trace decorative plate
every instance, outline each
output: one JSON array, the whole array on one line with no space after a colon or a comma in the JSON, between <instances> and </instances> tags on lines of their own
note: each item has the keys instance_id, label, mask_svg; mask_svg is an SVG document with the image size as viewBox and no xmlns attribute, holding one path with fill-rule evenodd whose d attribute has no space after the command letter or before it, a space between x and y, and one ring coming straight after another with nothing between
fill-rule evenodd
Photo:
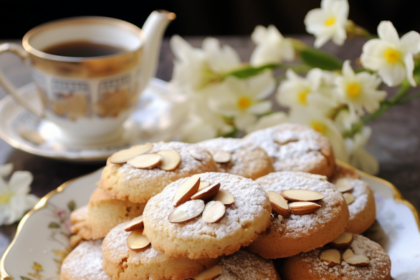
<instances>
[{"instance_id":1,"label":"decorative plate","mask_svg":"<svg viewBox=\"0 0 420 280\"><path fill-rule=\"evenodd\" d=\"M0 263L1 280L23 279L21 280L59 279L59 272L62 261L69 252L69 214L76 208L87 204L90 196L96 187L95 183L99 180L102 169L95 172L65 183L42 198L32 210L24 216L18 227L16 236L2 257ZM390 255L392 262L392 276L394 280L420 280L420 223L418 214L413 205L403 199L400 193L391 183L373 176L358 171L365 181L369 183L375 196L377 211L377 220L374 224L365 234L370 238L381 244Z\"/></svg>"},{"instance_id":2,"label":"decorative plate","mask_svg":"<svg viewBox=\"0 0 420 280\"><path fill-rule=\"evenodd\" d=\"M20 106L8 95L0 101L0 137L10 145L26 152L44 157L73 161L103 161L115 152L138 143L166 141L174 137L187 115L187 103L184 95L169 89L168 84L164 81L154 78L140 96L136 108L127 121L123 124L123 133L118 138L100 145L78 147L77 145L70 143L63 143L60 129L52 122L35 117ZM19 89L19 94L35 106L41 106L35 85L31 83Z\"/></svg>"}]
</instances>

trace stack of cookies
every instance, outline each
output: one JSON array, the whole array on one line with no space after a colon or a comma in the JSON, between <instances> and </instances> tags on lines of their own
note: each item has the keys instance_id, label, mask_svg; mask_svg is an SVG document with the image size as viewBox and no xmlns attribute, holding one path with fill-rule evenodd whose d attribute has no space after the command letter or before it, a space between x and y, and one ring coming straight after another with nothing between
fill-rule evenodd
<instances>
[{"instance_id":1,"label":"stack of cookies","mask_svg":"<svg viewBox=\"0 0 420 280\"><path fill-rule=\"evenodd\" d=\"M176 142L143 144L115 153L108 160L97 189L92 195L88 205L71 213L72 231L71 245L75 247L63 263L60 279L153 279L220 279L294 279L390 279L390 259L386 252L376 243L358 234L363 232L375 221L375 203L369 186L352 170L335 164L333 151L327 139L320 134L304 126L292 124L283 124L272 128L257 131L242 139L214 139L195 144L188 144Z\"/></svg>"}]
</instances>

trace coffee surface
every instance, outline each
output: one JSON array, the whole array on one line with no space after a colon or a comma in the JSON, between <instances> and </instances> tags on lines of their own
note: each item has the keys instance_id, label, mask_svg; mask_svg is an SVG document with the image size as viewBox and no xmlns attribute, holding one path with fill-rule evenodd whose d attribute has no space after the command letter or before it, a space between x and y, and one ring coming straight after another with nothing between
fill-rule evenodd
<instances>
[{"instance_id":1,"label":"coffee surface","mask_svg":"<svg viewBox=\"0 0 420 280\"><path fill-rule=\"evenodd\" d=\"M94 57L111 55L119 53L124 51L123 48L112 45L106 44L90 41L73 41L69 42L66 42L50 46L42 51L49 54L60 56L73 57Z\"/></svg>"}]
</instances>

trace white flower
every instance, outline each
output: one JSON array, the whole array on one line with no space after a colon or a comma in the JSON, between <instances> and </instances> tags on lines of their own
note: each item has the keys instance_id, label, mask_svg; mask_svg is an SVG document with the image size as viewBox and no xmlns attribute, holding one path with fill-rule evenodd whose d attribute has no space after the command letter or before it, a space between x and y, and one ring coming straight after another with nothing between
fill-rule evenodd
<instances>
[{"instance_id":1,"label":"white flower","mask_svg":"<svg viewBox=\"0 0 420 280\"><path fill-rule=\"evenodd\" d=\"M194 143L213 138L224 135L232 131L233 127L225 123L225 122L221 116L215 112L211 111L207 104L208 98L208 94L211 94L211 91L204 94L194 96L189 99L190 109L191 114L190 115L187 122L182 126L180 133L181 141L190 143Z\"/></svg>"},{"instance_id":2,"label":"white flower","mask_svg":"<svg viewBox=\"0 0 420 280\"><path fill-rule=\"evenodd\" d=\"M246 127L246 133L250 133L254 131L263 129L287 122L287 114L283 112L276 112L262 117L258 119L258 121L253 125Z\"/></svg>"},{"instance_id":3,"label":"white flower","mask_svg":"<svg viewBox=\"0 0 420 280\"><path fill-rule=\"evenodd\" d=\"M301 124L306 125L316 131L328 138L333 148L335 157L346 162L348 161L348 158L345 146L343 137L334 124L332 120L325 117L318 111L313 108L293 108L290 112L289 116L289 120L292 122Z\"/></svg>"},{"instance_id":4,"label":"white flower","mask_svg":"<svg viewBox=\"0 0 420 280\"><path fill-rule=\"evenodd\" d=\"M234 49L228 46L220 47L219 41L213 38L206 38L203 42L203 49L195 49L183 39L179 36L173 36L170 42L171 48L175 56L173 76L171 83L188 93L195 93L212 83L219 82L223 79L223 75L240 67L241 63L239 56Z\"/></svg>"},{"instance_id":5,"label":"white flower","mask_svg":"<svg viewBox=\"0 0 420 280\"><path fill-rule=\"evenodd\" d=\"M379 170L379 164L377 160L372 155L367 152L364 148L368 142L371 134L371 130L370 127L363 127L362 131L354 136L353 139L347 138L345 139L346 147L350 159L349 162L351 165L361 170L370 174L377 174Z\"/></svg>"},{"instance_id":6,"label":"white flower","mask_svg":"<svg viewBox=\"0 0 420 280\"><path fill-rule=\"evenodd\" d=\"M313 34L316 38L315 43L315 47L319 48L325 44L328 40L332 39L335 44L342 45L346 38L346 28L348 20L349 6L347 0L321 0L321 9L314 9L308 12L304 21L308 33Z\"/></svg>"},{"instance_id":7,"label":"white flower","mask_svg":"<svg viewBox=\"0 0 420 280\"><path fill-rule=\"evenodd\" d=\"M270 95L275 86L275 81L272 75L271 71L265 71L260 74L247 79L239 79L235 77L228 77L217 89L214 93L209 96L209 104L213 110L225 116L234 118L234 122L236 127L241 130L245 130L247 126L255 124L257 119L256 115L260 115L268 112L271 108L271 102L264 99Z\"/></svg>"},{"instance_id":8,"label":"white flower","mask_svg":"<svg viewBox=\"0 0 420 280\"><path fill-rule=\"evenodd\" d=\"M271 25L266 28L262 26L257 26L251 36L251 38L257 46L251 56L250 60L250 64L254 66L260 66L266 64L275 63L279 63L283 60L289 61L294 59L294 51L293 47L291 43L288 39L285 39L275 26Z\"/></svg>"},{"instance_id":9,"label":"white flower","mask_svg":"<svg viewBox=\"0 0 420 280\"><path fill-rule=\"evenodd\" d=\"M39 199L35 196L31 194L28 194L30 190L30 185L33 179L32 174L26 171L18 171L14 173L8 183L4 182L4 177L8 176L11 172L13 167L11 164L0 166L0 225L5 224L11 224L20 219L26 211L32 208L37 203Z\"/></svg>"},{"instance_id":10,"label":"white flower","mask_svg":"<svg viewBox=\"0 0 420 280\"><path fill-rule=\"evenodd\" d=\"M351 129L353 124L357 123L359 121L359 117L355 114L350 113L348 110L343 109L339 111L337 115L335 116L334 121L335 125L340 132L343 132Z\"/></svg>"},{"instance_id":11,"label":"white flower","mask_svg":"<svg viewBox=\"0 0 420 280\"><path fill-rule=\"evenodd\" d=\"M323 84L324 78L323 71L316 68L308 72L306 79L298 75L291 69L287 70L286 75L287 79L280 84L276 96L277 102L281 105L287 106L293 108L302 108L313 107L325 114L327 113L336 106L336 101L325 94L326 88Z\"/></svg>"},{"instance_id":12,"label":"white flower","mask_svg":"<svg viewBox=\"0 0 420 280\"><path fill-rule=\"evenodd\" d=\"M337 95L341 102L348 104L352 113L355 112L362 116L364 108L368 113L372 113L378 109L380 105L380 101L384 100L386 96L386 92L377 90L377 89L381 82L381 79L375 75L372 75L366 72L355 74L350 64L348 60L344 62L342 73L342 76L338 76L335 82L337 86Z\"/></svg>"},{"instance_id":13,"label":"white flower","mask_svg":"<svg viewBox=\"0 0 420 280\"><path fill-rule=\"evenodd\" d=\"M377 71L384 82L389 86L398 86L406 77L411 85L415 86L416 84L413 78L414 63L413 56L414 55L420 52L420 34L414 31L409 32L400 39L396 30L392 23L388 21L382 21L378 27L378 34L380 39L372 39L365 43L361 57L361 62L365 68Z\"/></svg>"}]
</instances>

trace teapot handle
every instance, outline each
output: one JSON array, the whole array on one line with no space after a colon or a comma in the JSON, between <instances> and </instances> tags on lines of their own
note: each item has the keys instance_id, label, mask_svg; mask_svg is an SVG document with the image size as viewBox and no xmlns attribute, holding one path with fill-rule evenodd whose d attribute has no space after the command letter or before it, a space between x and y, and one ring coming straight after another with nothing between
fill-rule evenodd
<instances>
[{"instance_id":1,"label":"teapot handle","mask_svg":"<svg viewBox=\"0 0 420 280\"><path fill-rule=\"evenodd\" d=\"M37 109L31 105L19 95L16 88L9 80L4 74L3 71L0 71L0 85L5 91L8 94L18 103L28 111L33 114L39 118L44 118L44 114L41 110ZM27 53L18 46L20 45L8 43L0 44L0 54L7 52L11 52L19 56L22 61L27 61L28 57Z\"/></svg>"}]
</instances>

